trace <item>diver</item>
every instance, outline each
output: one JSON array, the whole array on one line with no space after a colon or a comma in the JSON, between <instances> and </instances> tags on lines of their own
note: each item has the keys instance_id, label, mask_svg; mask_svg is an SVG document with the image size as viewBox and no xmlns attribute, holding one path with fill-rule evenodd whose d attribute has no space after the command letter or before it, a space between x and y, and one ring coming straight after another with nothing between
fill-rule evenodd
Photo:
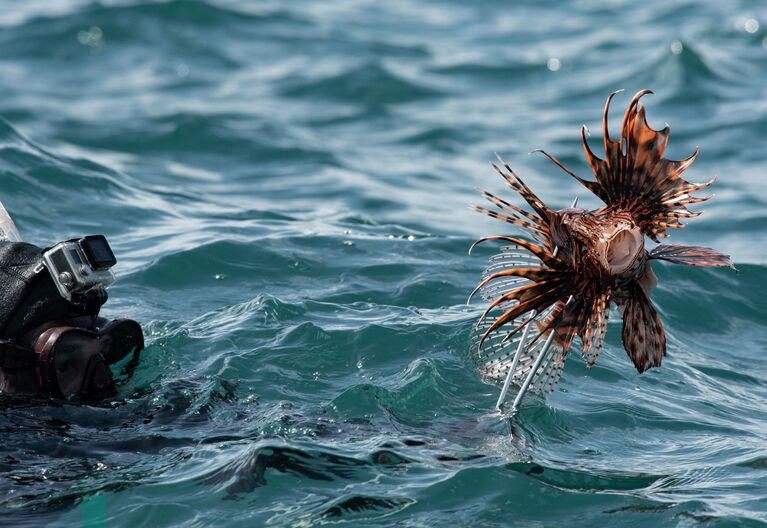
<instances>
[{"instance_id":1,"label":"diver","mask_svg":"<svg viewBox=\"0 0 767 528\"><path fill-rule=\"evenodd\" d=\"M138 322L128 319L107 320L98 315L107 298L106 288L116 279L111 269L116 264L116 259L104 235L93 235L61 242L44 249L22 241L20 234L9 214L0 202L0 356L0 395L19 397L38 397L79 401L94 401L110 397L116 393L115 380L110 367L131 355L128 364L135 366L144 347L143 332Z\"/></svg>"}]
</instances>

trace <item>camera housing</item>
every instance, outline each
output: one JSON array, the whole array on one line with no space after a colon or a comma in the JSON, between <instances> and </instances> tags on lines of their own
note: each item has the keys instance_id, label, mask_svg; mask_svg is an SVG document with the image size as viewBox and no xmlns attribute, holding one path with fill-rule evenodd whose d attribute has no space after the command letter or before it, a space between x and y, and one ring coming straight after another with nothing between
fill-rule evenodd
<instances>
[{"instance_id":1,"label":"camera housing","mask_svg":"<svg viewBox=\"0 0 767 528\"><path fill-rule=\"evenodd\" d=\"M88 296L89 292L99 289L103 290L114 282L115 278L110 268L116 264L116 259L104 235L91 235L86 237L61 242L43 252L43 260L60 294L69 301L75 303Z\"/></svg>"}]
</instances>

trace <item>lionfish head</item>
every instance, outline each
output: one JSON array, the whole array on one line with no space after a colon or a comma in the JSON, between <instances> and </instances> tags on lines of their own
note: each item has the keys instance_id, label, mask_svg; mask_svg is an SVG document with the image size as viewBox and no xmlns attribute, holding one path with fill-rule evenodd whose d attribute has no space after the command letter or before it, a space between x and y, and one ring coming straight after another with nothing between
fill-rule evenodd
<instances>
[{"instance_id":1,"label":"lionfish head","mask_svg":"<svg viewBox=\"0 0 767 528\"><path fill-rule=\"evenodd\" d=\"M565 235L576 241L575 245L581 247L573 248L575 253L579 253L585 265L592 267L592 275L603 276L625 276L635 274L640 267L645 254L644 236L640 228L628 214L608 208L603 210L591 212L585 211L562 211Z\"/></svg>"}]
</instances>

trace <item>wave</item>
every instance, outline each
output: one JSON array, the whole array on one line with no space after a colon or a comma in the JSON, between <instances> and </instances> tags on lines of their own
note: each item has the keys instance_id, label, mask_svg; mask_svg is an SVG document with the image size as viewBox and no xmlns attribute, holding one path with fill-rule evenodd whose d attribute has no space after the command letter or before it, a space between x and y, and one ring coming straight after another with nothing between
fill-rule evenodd
<instances>
[{"instance_id":1,"label":"wave","mask_svg":"<svg viewBox=\"0 0 767 528\"><path fill-rule=\"evenodd\" d=\"M444 92L440 89L412 76L405 77L402 73L397 73L391 68L379 62L369 62L331 75L321 75L317 78L308 77L291 81L289 85L280 90L283 95L293 97L332 100L349 104L360 104L375 107L412 102L439 96Z\"/></svg>"},{"instance_id":2,"label":"wave","mask_svg":"<svg viewBox=\"0 0 767 528\"><path fill-rule=\"evenodd\" d=\"M238 0L70 2L5 10L0 37L0 165L4 200L27 239L41 243L92 232L106 232L120 259L105 315L131 315L144 323L148 346L137 369L112 401L87 407L66 402L0 401L4 452L0 460L0 508L8 525L74 525L98 513L107 525L261 525L369 524L458 525L559 524L590 525L755 524L766 520L763 505L765 373L767 270L763 253L763 200L757 192L764 172L763 22L746 4L664 5L656 2L603 6L577 3L554 11L537 2L420 4L351 2L256 5ZM607 93L647 87L658 94L647 101L651 124L671 123L670 157L683 157L700 144L702 153L690 177L721 176L707 214L671 240L733 252L740 273L659 265L654 299L669 335L663 367L638 376L623 351L618 312L611 313L605 352L592 370L572 351L558 389L548 400L530 397L511 420L493 411L500 387L483 382L469 360L469 331L484 307L464 304L485 263L485 248L466 256L473 235L508 232L465 210L476 184L502 187L483 162L495 151L508 154L548 202L568 204L577 185L537 158L523 156L533 147L547 148L580 174L587 174L577 130L584 121L597 133Z\"/></svg>"}]
</instances>

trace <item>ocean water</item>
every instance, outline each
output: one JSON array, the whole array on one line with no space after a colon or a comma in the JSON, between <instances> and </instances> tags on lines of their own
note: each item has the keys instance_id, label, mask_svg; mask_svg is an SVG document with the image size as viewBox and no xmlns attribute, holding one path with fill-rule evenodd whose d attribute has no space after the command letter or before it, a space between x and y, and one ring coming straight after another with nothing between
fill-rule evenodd
<instances>
[{"instance_id":1,"label":"ocean water","mask_svg":"<svg viewBox=\"0 0 767 528\"><path fill-rule=\"evenodd\" d=\"M767 13L762 2L522 2L396 1L277 2L219 1L118 2L6 0L0 10L0 195L27 240L42 245L88 233L105 233L118 255L117 279L104 313L141 320L149 343L135 377L104 405L0 401L0 509L3 526L472 526L767 526L767 211ZM713 247L731 254L741 273L655 264L660 283L653 296L668 333L668 355L662 367L638 376L621 347L619 317L611 317L606 348L593 370L572 353L557 391L548 400L529 398L512 420L492 411L500 388L483 382L469 360L469 335L483 305L464 305L493 249L466 253L474 238L509 232L507 226L471 211L479 186L512 198L488 163L498 151L551 207L562 208L578 195L583 206L598 207L598 200L532 149L545 147L582 176L588 175L578 131L586 123L599 145L602 106L609 92L624 88L613 104L614 128L631 94L645 87L656 92L644 99L651 127L672 126L668 156L682 159L700 145L701 155L688 174L695 182L719 177L704 213L669 240Z\"/></svg>"}]
</instances>

